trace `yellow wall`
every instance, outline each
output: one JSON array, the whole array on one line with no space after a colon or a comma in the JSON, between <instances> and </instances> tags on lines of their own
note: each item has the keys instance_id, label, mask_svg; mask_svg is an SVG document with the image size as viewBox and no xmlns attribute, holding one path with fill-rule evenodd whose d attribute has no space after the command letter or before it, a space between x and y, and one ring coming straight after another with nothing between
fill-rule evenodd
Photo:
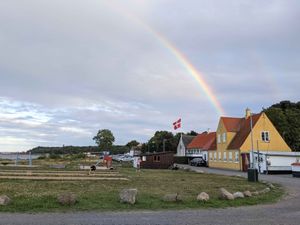
<instances>
[{"instance_id":1,"label":"yellow wall","mask_svg":"<svg viewBox=\"0 0 300 225\"><path fill-rule=\"evenodd\" d=\"M209 160L209 167L214 168L223 168L235 170L241 170L241 166L240 161L241 163L241 157L239 153L239 161L236 161L235 158L235 152L237 151L225 151L225 152L227 156L227 160L225 161L224 162L223 155L223 151L221 155L221 161L218 156L218 152L220 152L220 151L209 151L210 154L210 152L213 154L216 152L217 156L215 161L214 156L212 160L211 160L210 156L208 156ZM229 161L229 152L232 152L232 161Z\"/></svg>"},{"instance_id":2,"label":"yellow wall","mask_svg":"<svg viewBox=\"0 0 300 225\"><path fill-rule=\"evenodd\" d=\"M228 145L229 145L236 134L237 133L231 132L227 132L227 131L224 125L222 120L220 120L219 123L216 133L217 137L217 151L222 152L222 153L227 150ZM223 142L223 136L222 138L223 133L226 133L226 140L227 141ZM220 135L221 141L219 144L218 140L218 135Z\"/></svg>"},{"instance_id":3,"label":"yellow wall","mask_svg":"<svg viewBox=\"0 0 300 225\"><path fill-rule=\"evenodd\" d=\"M263 113L253 128L253 148L254 150L267 151L284 151L288 152L291 151L290 147L289 147L280 135L272 123L266 115L267 114ZM245 152L249 152L251 149L251 134L249 134L244 143L241 147L240 149L242 153ZM270 142L266 142L262 141L261 136L261 132L264 131L269 131Z\"/></svg>"},{"instance_id":4,"label":"yellow wall","mask_svg":"<svg viewBox=\"0 0 300 225\"><path fill-rule=\"evenodd\" d=\"M240 167L241 158L239 153L239 159L237 162L235 159L235 152L239 150L229 151L227 149L228 145L230 144L236 134L235 132L227 132L227 131L222 120L220 119L216 133L217 137L217 150L216 152L217 156L216 160L210 160L210 156L209 159L209 167L219 168L223 168L236 170L240 170L241 166ZM223 142L223 136L222 138L223 133L226 133L226 140L227 141ZM232 152L232 161L229 161L229 152ZM220 135L221 139L221 143L218 143L218 135ZM224 152L226 155L226 161L224 161ZM221 153L221 161L219 158L219 153ZM210 151L208 152L212 152L214 151Z\"/></svg>"}]
</instances>

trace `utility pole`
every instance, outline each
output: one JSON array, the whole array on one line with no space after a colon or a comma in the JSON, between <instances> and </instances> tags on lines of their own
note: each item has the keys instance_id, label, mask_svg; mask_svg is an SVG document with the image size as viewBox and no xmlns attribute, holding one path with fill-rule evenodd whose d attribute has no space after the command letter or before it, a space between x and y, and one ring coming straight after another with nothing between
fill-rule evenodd
<instances>
[{"instance_id":1,"label":"utility pole","mask_svg":"<svg viewBox=\"0 0 300 225\"><path fill-rule=\"evenodd\" d=\"M254 168L254 151L253 147L254 149L253 144L253 125L252 116L252 112L250 115L250 122L251 136L251 148L252 158L251 156L252 160L252 164L251 166L253 170Z\"/></svg>"},{"instance_id":2,"label":"utility pole","mask_svg":"<svg viewBox=\"0 0 300 225\"><path fill-rule=\"evenodd\" d=\"M163 139L163 152L165 152L165 145L166 139Z\"/></svg>"}]
</instances>

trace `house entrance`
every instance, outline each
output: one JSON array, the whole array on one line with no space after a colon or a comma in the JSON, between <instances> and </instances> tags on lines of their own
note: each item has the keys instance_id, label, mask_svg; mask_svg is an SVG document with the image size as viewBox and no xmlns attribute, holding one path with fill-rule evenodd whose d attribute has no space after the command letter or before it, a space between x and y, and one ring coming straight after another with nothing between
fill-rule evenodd
<instances>
[{"instance_id":1,"label":"house entrance","mask_svg":"<svg viewBox=\"0 0 300 225\"><path fill-rule=\"evenodd\" d=\"M248 170L250 162L250 154L248 153L243 153L241 154L242 158L242 171L246 172Z\"/></svg>"}]
</instances>

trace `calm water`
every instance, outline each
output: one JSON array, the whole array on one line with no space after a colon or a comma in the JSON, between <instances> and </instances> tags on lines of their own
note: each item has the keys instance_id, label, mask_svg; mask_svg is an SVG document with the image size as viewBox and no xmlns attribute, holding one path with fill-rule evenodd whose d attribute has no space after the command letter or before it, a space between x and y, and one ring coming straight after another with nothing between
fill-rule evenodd
<instances>
[{"instance_id":1,"label":"calm water","mask_svg":"<svg viewBox=\"0 0 300 225\"><path fill-rule=\"evenodd\" d=\"M6 154L0 153L0 159L16 160L17 156L17 154L15 153L4 153ZM18 154L18 159L21 160L28 160L29 158L29 154ZM31 157L32 159L36 159L41 155L39 154L32 154Z\"/></svg>"}]
</instances>

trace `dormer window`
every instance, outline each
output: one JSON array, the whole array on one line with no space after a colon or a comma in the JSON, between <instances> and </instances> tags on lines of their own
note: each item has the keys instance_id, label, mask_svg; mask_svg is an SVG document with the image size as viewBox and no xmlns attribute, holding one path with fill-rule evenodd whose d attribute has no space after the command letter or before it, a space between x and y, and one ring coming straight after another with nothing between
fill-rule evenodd
<instances>
[{"instance_id":1,"label":"dormer window","mask_svg":"<svg viewBox=\"0 0 300 225\"><path fill-rule=\"evenodd\" d=\"M270 138L269 131L262 131L261 134L261 138L263 142L269 142L270 140Z\"/></svg>"},{"instance_id":2,"label":"dormer window","mask_svg":"<svg viewBox=\"0 0 300 225\"><path fill-rule=\"evenodd\" d=\"M222 142L225 143L226 141L226 133L223 133L222 136Z\"/></svg>"},{"instance_id":3,"label":"dormer window","mask_svg":"<svg viewBox=\"0 0 300 225\"><path fill-rule=\"evenodd\" d=\"M220 143L221 143L221 135L219 133L217 136L217 142Z\"/></svg>"}]
</instances>

